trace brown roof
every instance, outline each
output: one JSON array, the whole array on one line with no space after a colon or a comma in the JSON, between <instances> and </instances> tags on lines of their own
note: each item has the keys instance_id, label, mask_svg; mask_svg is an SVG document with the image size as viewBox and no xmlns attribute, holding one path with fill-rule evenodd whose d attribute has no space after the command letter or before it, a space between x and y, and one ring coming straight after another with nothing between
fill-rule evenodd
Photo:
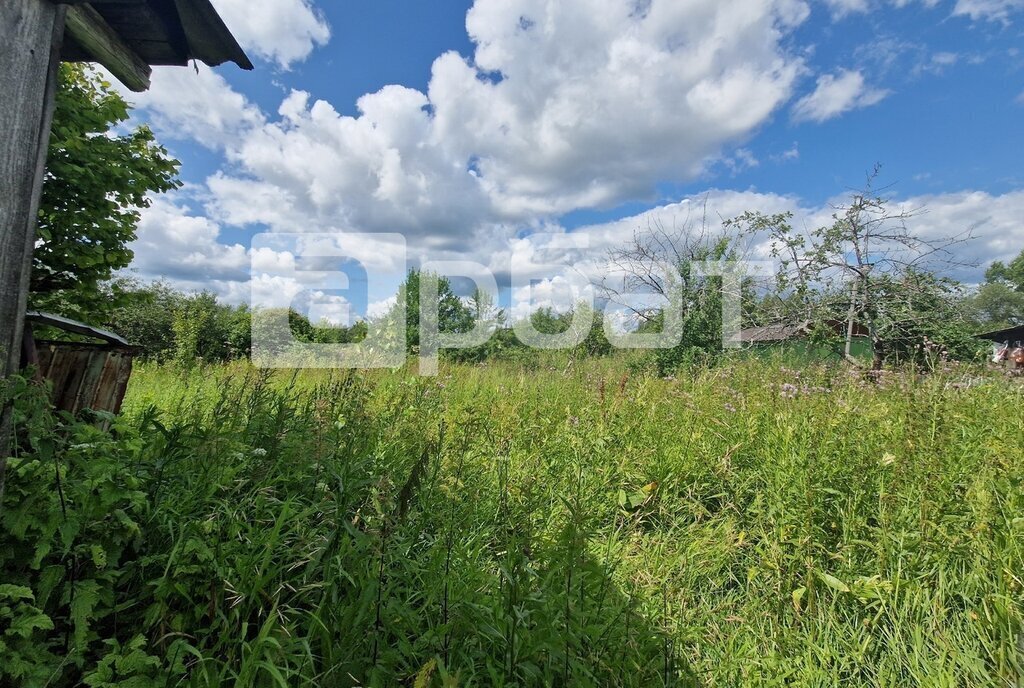
<instances>
[{"instance_id":1,"label":"brown roof","mask_svg":"<svg viewBox=\"0 0 1024 688\"><path fill-rule=\"evenodd\" d=\"M89 4L136 54L149 65L186 65L194 58L214 67L230 60L246 71L254 68L251 62L208 0L93 0ZM95 58L70 36L66 34L61 57L67 61L91 61Z\"/></svg>"}]
</instances>

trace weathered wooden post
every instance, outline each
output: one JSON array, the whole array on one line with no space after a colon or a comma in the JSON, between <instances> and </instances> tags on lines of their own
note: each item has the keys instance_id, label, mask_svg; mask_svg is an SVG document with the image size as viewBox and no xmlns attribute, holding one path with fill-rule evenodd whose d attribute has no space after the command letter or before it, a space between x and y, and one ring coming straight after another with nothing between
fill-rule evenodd
<instances>
[{"instance_id":1,"label":"weathered wooden post","mask_svg":"<svg viewBox=\"0 0 1024 688\"><path fill-rule=\"evenodd\" d=\"M53 109L57 69L67 6L56 5L46 0L5 0L0 6L0 73L0 152L0 353L3 379L18 371L34 239L35 220L41 193L46 151ZM3 402L0 421L0 508L2 504L10 433L11 407Z\"/></svg>"},{"instance_id":2,"label":"weathered wooden post","mask_svg":"<svg viewBox=\"0 0 1024 688\"><path fill-rule=\"evenodd\" d=\"M140 91L149 87L150 65L185 65L194 58L213 66L231 60L244 69L252 69L252 65L208 0L68 0L62 4L52 0L0 0L0 204L0 384L18 370L38 209L42 189L46 153L53 110L58 66L61 60L99 62L131 90ZM11 406L4 401L0 417L0 506L3 498L7 456L10 450Z\"/></svg>"}]
</instances>

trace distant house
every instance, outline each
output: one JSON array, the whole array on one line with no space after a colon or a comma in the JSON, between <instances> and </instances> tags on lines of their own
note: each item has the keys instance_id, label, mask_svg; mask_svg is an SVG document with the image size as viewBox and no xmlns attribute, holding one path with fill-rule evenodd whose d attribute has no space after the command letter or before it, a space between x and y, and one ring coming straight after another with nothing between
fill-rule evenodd
<instances>
[{"instance_id":1,"label":"distant house","mask_svg":"<svg viewBox=\"0 0 1024 688\"><path fill-rule=\"evenodd\" d=\"M776 323L745 328L732 337L730 341L744 348L759 352L777 352L803 359L816 360L841 357L844 352L842 343L836 346L828 346L810 338L815 325L811 320L793 323ZM871 358L872 350L868 329L860 323L854 323L850 354L858 358ZM838 320L828 320L823 324L832 330L838 341L843 342L847 334L848 322Z\"/></svg>"},{"instance_id":2,"label":"distant house","mask_svg":"<svg viewBox=\"0 0 1024 688\"><path fill-rule=\"evenodd\" d=\"M1024 345L1024 325L1015 326L988 332L977 335L978 338L985 339L993 342L993 361L999 360L998 355L1002 349L1008 347L1011 349Z\"/></svg>"},{"instance_id":3,"label":"distant house","mask_svg":"<svg viewBox=\"0 0 1024 688\"><path fill-rule=\"evenodd\" d=\"M1024 324L980 334L976 337L994 342L998 345L1008 344L1013 345L1020 343L1024 343Z\"/></svg>"}]
</instances>

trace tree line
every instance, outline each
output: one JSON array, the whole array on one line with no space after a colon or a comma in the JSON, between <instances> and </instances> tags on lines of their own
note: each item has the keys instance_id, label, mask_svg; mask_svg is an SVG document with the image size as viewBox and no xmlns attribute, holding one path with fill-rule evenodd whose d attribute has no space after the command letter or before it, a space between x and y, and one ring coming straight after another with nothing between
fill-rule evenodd
<instances>
[{"instance_id":1,"label":"tree line","mask_svg":"<svg viewBox=\"0 0 1024 688\"><path fill-rule=\"evenodd\" d=\"M930 353L944 352L948 358L971 359L980 349L974 333L1024 323L1024 310L1014 305L1024 301L1024 251L1008 265L996 263L987 271L985 282L973 291L931 273L910 270L871 286L866 305L852 303L847 290L821 285L822 293L810 296L791 289L780 291L778 285L785 269L771 278L777 283L770 289L760 288L752 278L742 284L742 326L803 319L811 324L809 338L843 356L844 333L828 326L815 333L814 324L846 320L852 308L861 308L857 321L875 318L875 352L882 364L921 360ZM96 314L92 321L121 335L137 348L142 358L189 365L199 361L214 363L249 357L254 330L261 337L260 316L245 304L227 304L210 292L189 293L175 289L166 282L143 283L129 278L118 278L100 285L106 303L115 305ZM690 277L689 262L731 256L731 243L720 239L716 244L700 243L679 266L682 276L673 287L672 303L683 312L677 345L648 352L644 361L653 369L664 375L688 366L713 364L722 354L722 281L717 277ZM446 276L428 275L439 283L439 331L465 333L482 320L492 333L486 343L470 348L442 351L443 357L468 364L500 359L528 364L538 353L521 342L507 313L494 305L494 296L478 290L469 297L459 297ZM549 307L535 309L528 317L533 329L544 334L559 334L571 328L575 319L592 325L569 355L576 358L610 355L615 349L605 334L602 311L583 303L561 313ZM303 343L357 343L367 336L368 322L361 319L347 326L325 321L313 322L304 314L290 309L288 341ZM420 284L424 274L411 269L398 291L405 309L405 347L410 356L418 352L420 341ZM664 308L636 313L631 330L639 334L662 332L666 326ZM615 301L615 291L605 284L602 302ZM644 241L645 233L638 233L636 241Z\"/></svg>"},{"instance_id":2,"label":"tree line","mask_svg":"<svg viewBox=\"0 0 1024 688\"><path fill-rule=\"evenodd\" d=\"M668 228L658 225L638 229L631 242L608 253L608 264L616 278L597 284L601 306L611 301L631 316L631 328L641 335L675 328L676 345L652 351L645 360L662 374L694 363L713 363L722 351L722 279L700 275L690 268L701 261L725 261L746 257L752 243L766 246L779 267L770 280L745 279L741 285L742 325L806 322L812 337L849 359L851 353L835 323L854 323L867 329L873 351L872 367L922 358L937 350L956 358L971 358L978 350L976 332L1024 323L1024 250L1013 261L989 265L984 283L972 289L941 275L957 263L958 245L971 239L969 232L953 237L925 237L915 227L918 211L892 208L888 199L872 190L877 167L863 189L835 208L830 222L811 230L795 230L791 214L744 213L713 231L703 224ZM183 362L242 359L251 353L254 315L247 306L222 303L211 292L184 293L163 282L147 284L119 276L130 264L140 213L153 195L179 187L178 165L145 125L126 130L130 107L116 91L85 65L62 64L40 210L29 306L108 327L134 343L145 358ZM465 332L483 320L491 331L491 339L477 347L445 352L449 358L471 363L497 358L528 360L534 355L519 339L507 315L494 305L494 295L477 292L464 299L456 295L447 279L439 276L438 308L440 331ZM576 356L606 355L614 349L604 333L600 313L587 304L563 313L541 308L528 316L535 330L545 334L561 333L581 320L593 325L571 353ZM343 326L326 322L312 323L303 313L289 311L290 338L302 343L356 343L367 335L366 321ZM407 310L405 344L410 354L418 350L420 273L412 269L398 291ZM640 309L623 297L641 291L669 306Z\"/></svg>"}]
</instances>

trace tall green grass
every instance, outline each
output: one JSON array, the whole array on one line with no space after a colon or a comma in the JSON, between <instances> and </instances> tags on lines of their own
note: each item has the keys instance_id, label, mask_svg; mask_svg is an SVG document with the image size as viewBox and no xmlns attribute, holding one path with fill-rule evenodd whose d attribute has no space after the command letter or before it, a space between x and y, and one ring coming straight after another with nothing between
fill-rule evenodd
<instances>
[{"instance_id":1,"label":"tall green grass","mask_svg":"<svg viewBox=\"0 0 1024 688\"><path fill-rule=\"evenodd\" d=\"M419 378L408 372L257 371L242 364L185 370L145 365L137 367L119 428L145 499L136 554L117 583L122 617L161 665L154 685L321 686L372 685L849 685L1012 686L1024 676L1024 428L1022 387L1010 379L892 373L872 382L838 367L790 371L773 362L746 361L673 379L634 376L614 360L554 365L531 371L509 365L443 368L438 378Z\"/></svg>"}]
</instances>

